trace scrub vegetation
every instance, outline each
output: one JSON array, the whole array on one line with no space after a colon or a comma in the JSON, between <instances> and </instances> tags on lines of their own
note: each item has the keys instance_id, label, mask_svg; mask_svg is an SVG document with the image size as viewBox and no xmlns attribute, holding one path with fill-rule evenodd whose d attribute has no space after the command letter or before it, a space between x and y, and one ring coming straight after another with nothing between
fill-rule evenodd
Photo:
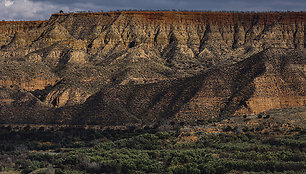
<instances>
[{"instance_id":1,"label":"scrub vegetation","mask_svg":"<svg viewBox=\"0 0 306 174\"><path fill-rule=\"evenodd\" d=\"M239 173L243 172L248 173L304 173L306 170L305 163L306 157L305 148L306 143L305 130L297 128L291 129L291 135L285 135L281 136L262 134L258 131L253 132L246 130L241 133L234 133L230 130L225 130L219 134L195 133L187 135L196 137L194 141L188 141L182 137L186 129L181 129L177 126L174 130L162 131L155 128L146 127L141 129L131 127L125 130L101 129L86 129L82 127L63 127L59 128L53 127L47 128L43 126L39 128L30 126L21 127L1 126L0 157L0 171L11 171L23 173L144 173Z\"/></svg>"}]
</instances>

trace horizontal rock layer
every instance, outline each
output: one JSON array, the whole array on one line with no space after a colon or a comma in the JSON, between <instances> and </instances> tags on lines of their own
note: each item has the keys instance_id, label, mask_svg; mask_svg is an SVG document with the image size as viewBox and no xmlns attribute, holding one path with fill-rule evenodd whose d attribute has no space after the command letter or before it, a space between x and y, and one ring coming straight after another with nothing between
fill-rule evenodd
<instances>
[{"instance_id":1,"label":"horizontal rock layer","mask_svg":"<svg viewBox=\"0 0 306 174\"><path fill-rule=\"evenodd\" d=\"M39 100L44 107L37 112L50 120L40 120L39 115L35 116L37 122L45 122L101 124L123 124L128 122L147 123L165 118L169 118L189 122L201 119L219 118L239 114L255 114L269 109L299 106L305 106L305 20L306 12L270 13L233 13L211 12L135 12L126 12L53 14L48 21L18 22L0 22L0 56L1 60L0 87L6 92L12 90L21 93L32 92L34 98L28 97L30 101ZM3 95L1 111L1 120L18 119L28 112L28 105L7 95ZM17 109L3 101L13 101L20 104L17 115L12 109ZM36 105L30 105L34 113Z\"/></svg>"}]
</instances>

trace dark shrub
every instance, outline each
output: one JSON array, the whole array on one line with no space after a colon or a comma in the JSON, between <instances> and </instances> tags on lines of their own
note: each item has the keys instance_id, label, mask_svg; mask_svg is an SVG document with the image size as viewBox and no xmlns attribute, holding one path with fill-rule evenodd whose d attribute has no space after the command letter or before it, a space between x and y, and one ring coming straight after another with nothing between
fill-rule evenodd
<instances>
[{"instance_id":1,"label":"dark shrub","mask_svg":"<svg viewBox=\"0 0 306 174\"><path fill-rule=\"evenodd\" d=\"M267 115L264 117L265 119L270 118L270 115Z\"/></svg>"},{"instance_id":2,"label":"dark shrub","mask_svg":"<svg viewBox=\"0 0 306 174\"><path fill-rule=\"evenodd\" d=\"M263 115L259 114L258 113L257 118L262 118L262 116Z\"/></svg>"},{"instance_id":3,"label":"dark shrub","mask_svg":"<svg viewBox=\"0 0 306 174\"><path fill-rule=\"evenodd\" d=\"M222 130L225 132L228 132L233 130L231 126L228 126Z\"/></svg>"}]
</instances>

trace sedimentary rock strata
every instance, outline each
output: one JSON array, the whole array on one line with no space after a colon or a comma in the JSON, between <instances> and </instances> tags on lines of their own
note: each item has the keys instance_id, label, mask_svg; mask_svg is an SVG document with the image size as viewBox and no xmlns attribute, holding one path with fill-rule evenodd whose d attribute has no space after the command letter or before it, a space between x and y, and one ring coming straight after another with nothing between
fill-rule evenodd
<instances>
[{"instance_id":1,"label":"sedimentary rock strata","mask_svg":"<svg viewBox=\"0 0 306 174\"><path fill-rule=\"evenodd\" d=\"M1 61L0 85L3 94L12 91L26 93L37 99L44 107L29 106L16 99L4 94L1 100L1 122L14 118L17 122L26 120L15 116L13 107L8 107L7 101L20 102L19 113L20 117L33 117L32 122L48 122L84 124L107 124L143 123L156 122L164 118L190 122L200 119L221 118L241 114L255 114L269 109L299 106L305 106L305 22L306 12L270 13L232 13L210 12L135 12L126 12L53 14L48 21L18 22L0 22L0 53ZM33 111L30 116L28 110ZM38 113L45 116L39 117ZM40 110L35 114L36 109Z\"/></svg>"}]
</instances>

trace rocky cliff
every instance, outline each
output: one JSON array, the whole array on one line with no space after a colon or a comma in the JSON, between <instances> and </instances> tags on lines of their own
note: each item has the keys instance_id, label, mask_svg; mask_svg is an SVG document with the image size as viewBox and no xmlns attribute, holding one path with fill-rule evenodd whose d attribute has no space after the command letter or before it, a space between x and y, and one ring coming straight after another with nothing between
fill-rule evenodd
<instances>
[{"instance_id":1,"label":"rocky cliff","mask_svg":"<svg viewBox=\"0 0 306 174\"><path fill-rule=\"evenodd\" d=\"M1 95L0 122L15 122L95 124L113 125L131 123L152 123L166 118L189 122L201 119L222 118L239 114L256 114L266 110L306 105L305 88L305 49L306 45L305 34L306 12L272 13L232 13L210 12L111 12L105 13L53 14L48 21L20 22L0 22L1 37L0 62L1 70L0 77Z\"/></svg>"}]
</instances>

